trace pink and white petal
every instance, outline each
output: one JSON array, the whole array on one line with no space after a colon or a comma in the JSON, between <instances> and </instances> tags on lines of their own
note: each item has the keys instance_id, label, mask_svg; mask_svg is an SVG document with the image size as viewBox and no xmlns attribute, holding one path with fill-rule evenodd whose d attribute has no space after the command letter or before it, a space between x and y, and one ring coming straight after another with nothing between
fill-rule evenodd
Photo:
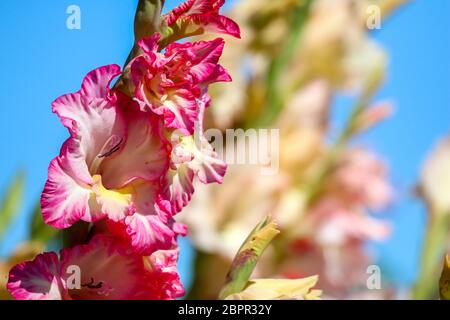
<instances>
[{"instance_id":1,"label":"pink and white petal","mask_svg":"<svg viewBox=\"0 0 450 320\"><path fill-rule=\"evenodd\" d=\"M57 156L50 164L48 172L48 178L43 191L41 199L42 213L44 222L56 228L68 228L83 217L85 221L94 222L104 217L101 215L90 215L89 200L92 191L87 187L82 186L73 178L67 173L63 167L64 159Z\"/></svg>"},{"instance_id":2,"label":"pink and white petal","mask_svg":"<svg viewBox=\"0 0 450 320\"><path fill-rule=\"evenodd\" d=\"M62 167L66 174L73 178L78 184L86 186L92 184L93 180L86 162L86 158L84 154L80 145L79 139L71 137L63 143L61 148L59 157Z\"/></svg>"},{"instance_id":3,"label":"pink and white petal","mask_svg":"<svg viewBox=\"0 0 450 320\"><path fill-rule=\"evenodd\" d=\"M81 89L80 93L84 96L94 98L107 98L110 90L109 87L112 80L121 73L121 68L115 64L107 65L93 70L88 73L83 80Z\"/></svg>"},{"instance_id":4,"label":"pink and white petal","mask_svg":"<svg viewBox=\"0 0 450 320\"><path fill-rule=\"evenodd\" d=\"M175 233L171 230L169 218L160 212L157 208L155 202L156 193L159 187L155 182L151 183L140 180L135 182L132 186L134 190L132 199L136 212L132 215L118 222L108 221L107 225L110 232L119 238L123 239L127 243L137 252L145 254L150 254L159 248L169 249L175 239Z\"/></svg>"},{"instance_id":5,"label":"pink and white petal","mask_svg":"<svg viewBox=\"0 0 450 320\"><path fill-rule=\"evenodd\" d=\"M190 42L181 44L177 43L172 43L167 47L165 55L170 60L174 60L174 62L180 59L188 60L191 65L189 73L190 73L197 83L199 83L210 77L216 66L223 51L224 43L223 39L219 38L211 41L202 41L191 43Z\"/></svg>"},{"instance_id":6,"label":"pink and white petal","mask_svg":"<svg viewBox=\"0 0 450 320\"><path fill-rule=\"evenodd\" d=\"M88 167L90 167L98 155L101 154L110 139L120 140L125 135L126 127L120 108L114 104L107 100L98 98L90 98L77 93L65 95L55 100L52 105L52 109L59 117L64 125L69 129L71 136L79 141L80 152L85 158Z\"/></svg>"},{"instance_id":7,"label":"pink and white petal","mask_svg":"<svg viewBox=\"0 0 450 320\"><path fill-rule=\"evenodd\" d=\"M178 249L174 249L172 250L161 250L154 252L151 256L147 258L147 264L150 271L149 276L151 280L149 283L151 290L154 294L153 298L160 300L169 300L179 298L184 295L185 291L180 279L177 269Z\"/></svg>"},{"instance_id":8,"label":"pink and white petal","mask_svg":"<svg viewBox=\"0 0 450 320\"><path fill-rule=\"evenodd\" d=\"M142 101L145 101L146 98L145 91L142 89L145 88L145 78L149 72L149 64L146 56L142 55L137 57L130 62L130 69L131 79L135 87L135 96Z\"/></svg>"},{"instance_id":9,"label":"pink and white petal","mask_svg":"<svg viewBox=\"0 0 450 320\"><path fill-rule=\"evenodd\" d=\"M219 15L219 9L224 5L224 0L188 0L171 11L163 17L167 24L171 26L176 23L188 24L183 27L188 35L191 29L195 29L195 26L201 27L207 31L216 32L227 34L235 37L240 38L240 30L238 25L232 20L224 16Z\"/></svg>"},{"instance_id":10,"label":"pink and white petal","mask_svg":"<svg viewBox=\"0 0 450 320\"><path fill-rule=\"evenodd\" d=\"M77 116L77 110L82 109L83 104L84 102L81 94L77 93L69 93L61 96L52 102L52 111L57 114L61 121L64 126L69 130L70 134L74 137L79 137L80 133L77 126L77 120L79 119Z\"/></svg>"},{"instance_id":11,"label":"pink and white petal","mask_svg":"<svg viewBox=\"0 0 450 320\"><path fill-rule=\"evenodd\" d=\"M190 201L194 192L194 184L193 186L194 172L185 164L183 164L174 169L169 170L166 176L162 181L162 188L156 199L158 208L160 211L170 217L181 211Z\"/></svg>"},{"instance_id":12,"label":"pink and white petal","mask_svg":"<svg viewBox=\"0 0 450 320\"><path fill-rule=\"evenodd\" d=\"M206 32L226 34L234 37L239 39L241 38L240 33L240 29L237 23L230 19L224 16L220 15L214 15L194 14L189 17L189 23L196 26L203 28Z\"/></svg>"},{"instance_id":13,"label":"pink and white petal","mask_svg":"<svg viewBox=\"0 0 450 320\"><path fill-rule=\"evenodd\" d=\"M121 238L124 242L129 244L138 255L149 255L160 249L168 249L172 247L174 242L175 233L170 229L168 225L164 223L158 215L143 215L139 213L136 213L131 216L127 217L124 221L115 223L108 220L108 227L111 233L116 236Z\"/></svg>"},{"instance_id":14,"label":"pink and white petal","mask_svg":"<svg viewBox=\"0 0 450 320\"><path fill-rule=\"evenodd\" d=\"M138 42L138 46L145 52L143 53L149 54L156 53L158 50L158 43L161 37L160 33L155 33L154 35L141 39Z\"/></svg>"},{"instance_id":15,"label":"pink and white petal","mask_svg":"<svg viewBox=\"0 0 450 320\"><path fill-rule=\"evenodd\" d=\"M164 123L167 128L179 130L182 134L189 135L193 133L195 120L197 116L195 98L191 92L185 89L180 89L171 93L159 108L152 110L158 114L163 114L164 118Z\"/></svg>"},{"instance_id":16,"label":"pink and white petal","mask_svg":"<svg viewBox=\"0 0 450 320\"><path fill-rule=\"evenodd\" d=\"M227 169L226 163L222 160L219 157L212 146L208 141L204 135L203 126L204 113L206 106L204 100L198 100L198 117L195 126L195 136L191 137L186 137L181 144L194 155L193 160L188 163L189 168L196 174L201 182L207 184L215 182L222 183Z\"/></svg>"},{"instance_id":17,"label":"pink and white petal","mask_svg":"<svg viewBox=\"0 0 450 320\"><path fill-rule=\"evenodd\" d=\"M86 245L77 246L73 248L63 249L61 252L61 271L67 270L69 266L74 265L79 266L81 273L81 289L75 289L69 291L71 298L78 300L121 300L150 299L151 292L148 292L148 278L143 259L141 256L135 254L114 238L102 235L97 235ZM70 274L64 273L63 276L67 278Z\"/></svg>"},{"instance_id":18,"label":"pink and white petal","mask_svg":"<svg viewBox=\"0 0 450 320\"><path fill-rule=\"evenodd\" d=\"M227 164L222 160L218 156L218 155L208 141L203 137L201 137L201 148L196 150L194 153L194 160L189 164L189 168L195 172L199 179L199 181L205 184L214 183L222 183L224 177L227 170Z\"/></svg>"},{"instance_id":19,"label":"pink and white petal","mask_svg":"<svg viewBox=\"0 0 450 320\"><path fill-rule=\"evenodd\" d=\"M183 237L188 235L188 229L187 225L186 225L182 223L176 222L174 221L172 224L172 229L176 235L179 235Z\"/></svg>"},{"instance_id":20,"label":"pink and white petal","mask_svg":"<svg viewBox=\"0 0 450 320\"><path fill-rule=\"evenodd\" d=\"M162 137L162 130L159 118L151 113L140 111L138 107L127 109L124 113L128 124L128 130L126 140L121 151L103 160L99 171L102 176L103 182L106 188L121 188L137 179L142 179L148 181L158 180L167 171L169 164L169 153L167 144Z\"/></svg>"},{"instance_id":21,"label":"pink and white petal","mask_svg":"<svg viewBox=\"0 0 450 320\"><path fill-rule=\"evenodd\" d=\"M225 1L223 0L187 0L171 11L165 16L165 18L169 26L174 23L175 23L177 19L183 16L188 16L194 14L217 14L219 10L223 5Z\"/></svg>"},{"instance_id":22,"label":"pink and white petal","mask_svg":"<svg viewBox=\"0 0 450 320\"><path fill-rule=\"evenodd\" d=\"M8 290L15 299L20 300L61 300L67 296L65 286L60 274L60 266L57 254L52 252L39 254L33 261L25 262L19 264L12 268L10 272L7 287Z\"/></svg>"},{"instance_id":23,"label":"pink and white petal","mask_svg":"<svg viewBox=\"0 0 450 320\"><path fill-rule=\"evenodd\" d=\"M204 79L202 83L200 84L204 87L207 87L209 84L219 82L229 82L233 81L227 70L220 65L216 65L213 71L209 76L208 78Z\"/></svg>"},{"instance_id":24,"label":"pink and white petal","mask_svg":"<svg viewBox=\"0 0 450 320\"><path fill-rule=\"evenodd\" d=\"M178 19L184 15L189 14L189 11L192 7L196 0L187 0L169 12L168 14L164 15L164 19L169 26L175 23Z\"/></svg>"}]
</instances>

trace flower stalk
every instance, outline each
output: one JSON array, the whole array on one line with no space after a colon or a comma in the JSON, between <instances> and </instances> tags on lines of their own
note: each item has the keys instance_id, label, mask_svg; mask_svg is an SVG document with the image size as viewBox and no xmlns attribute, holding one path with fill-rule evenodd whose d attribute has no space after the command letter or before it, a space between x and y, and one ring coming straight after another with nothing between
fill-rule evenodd
<instances>
[{"instance_id":1,"label":"flower stalk","mask_svg":"<svg viewBox=\"0 0 450 320\"><path fill-rule=\"evenodd\" d=\"M300 3L294 13L294 18L291 25L289 37L285 43L279 56L273 60L268 71L267 86L267 104L262 115L257 121L257 125L262 127L270 125L275 120L285 104L286 98L284 92L281 87L282 79L284 72L292 59L298 45L301 34L309 13L313 0L304 0L301 5Z\"/></svg>"},{"instance_id":2,"label":"flower stalk","mask_svg":"<svg viewBox=\"0 0 450 320\"><path fill-rule=\"evenodd\" d=\"M445 251L445 242L450 228L450 214L431 214L429 220L425 236L422 251L420 271L418 278L412 292L412 298L416 300L422 300L437 297L438 291L438 270Z\"/></svg>"}]
</instances>

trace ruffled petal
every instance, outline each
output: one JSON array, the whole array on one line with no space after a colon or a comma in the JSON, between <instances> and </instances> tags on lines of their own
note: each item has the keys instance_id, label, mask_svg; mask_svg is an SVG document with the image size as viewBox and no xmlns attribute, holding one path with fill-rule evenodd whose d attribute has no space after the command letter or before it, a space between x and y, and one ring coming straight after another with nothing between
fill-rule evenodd
<instances>
[{"instance_id":1,"label":"ruffled petal","mask_svg":"<svg viewBox=\"0 0 450 320\"><path fill-rule=\"evenodd\" d=\"M129 243L135 252L141 255L149 255L159 249L168 249L172 247L175 237L175 233L171 230L167 224L163 222L159 216L155 215L144 215L136 213L131 216L127 217L123 222L113 223L109 221L108 226L109 229L114 235L119 236L124 240Z\"/></svg>"},{"instance_id":2,"label":"ruffled petal","mask_svg":"<svg viewBox=\"0 0 450 320\"><path fill-rule=\"evenodd\" d=\"M176 237L176 233L172 229L170 216L160 211L155 203L155 199L157 192L158 185L140 180L133 185L133 202L136 212L122 220L117 222L109 220L107 224L108 228L111 233L125 241L136 252L143 255L149 255L159 249L168 249L172 247Z\"/></svg>"},{"instance_id":3,"label":"ruffled petal","mask_svg":"<svg viewBox=\"0 0 450 320\"><path fill-rule=\"evenodd\" d=\"M93 70L85 79L83 83L84 88L77 93L64 95L54 101L52 105L52 109L59 117L64 125L68 128L72 138L78 140L80 152L84 157L88 168L92 167L98 155L110 150L103 150L108 146L108 142L113 138L118 141L125 136L126 127L121 110L116 104L106 99L90 95L97 95L106 94L109 90L108 84L111 80L110 78L116 71L114 66L108 66ZM106 79L97 78L101 75L106 75ZM114 73L110 74L106 73L106 69ZM88 92L89 96L83 94L82 92Z\"/></svg>"},{"instance_id":4,"label":"ruffled petal","mask_svg":"<svg viewBox=\"0 0 450 320\"><path fill-rule=\"evenodd\" d=\"M186 164L182 164L175 169L171 169L163 179L162 183L163 187L157 197L157 204L159 209L170 217L181 211L190 201L194 192L194 184L193 186L194 173Z\"/></svg>"},{"instance_id":5,"label":"ruffled petal","mask_svg":"<svg viewBox=\"0 0 450 320\"><path fill-rule=\"evenodd\" d=\"M138 45L147 55L152 54L156 54L156 53L158 49L158 43L161 37L160 33L155 33L154 35L141 39L138 41Z\"/></svg>"},{"instance_id":6,"label":"ruffled petal","mask_svg":"<svg viewBox=\"0 0 450 320\"><path fill-rule=\"evenodd\" d=\"M175 150L178 148L184 148L185 150L193 155L193 159L186 165L196 174L201 182L206 184L215 182L222 183L227 169L226 163L220 159L212 146L208 141L204 135L203 128L203 122L205 107L205 101L197 100L198 109L197 110L197 119L195 125L195 135L188 137L182 137L181 143L174 148Z\"/></svg>"},{"instance_id":7,"label":"ruffled petal","mask_svg":"<svg viewBox=\"0 0 450 320\"><path fill-rule=\"evenodd\" d=\"M240 29L236 22L224 16L220 15L203 15L198 14L190 16L190 23L203 28L206 32L226 34L240 39Z\"/></svg>"},{"instance_id":8,"label":"ruffled petal","mask_svg":"<svg viewBox=\"0 0 450 320\"><path fill-rule=\"evenodd\" d=\"M164 123L167 128L176 129L184 134L188 135L193 133L196 116L197 118L195 96L191 92L185 89L179 89L168 93L168 97L159 107L153 108L153 111L158 114L162 114L164 117Z\"/></svg>"},{"instance_id":9,"label":"ruffled petal","mask_svg":"<svg viewBox=\"0 0 450 320\"><path fill-rule=\"evenodd\" d=\"M202 28L207 31L222 33L230 35L235 37L240 38L240 33L239 26L232 20L224 16L219 15L219 9L224 5L224 0L188 0L177 7L164 16L167 25L171 26L177 23L184 25L180 29L186 31L186 34L190 34L194 29Z\"/></svg>"},{"instance_id":10,"label":"ruffled petal","mask_svg":"<svg viewBox=\"0 0 450 320\"><path fill-rule=\"evenodd\" d=\"M150 291L154 293L153 299L164 300L169 300L179 298L184 295L185 291L180 279L176 266L178 258L178 248L173 250L160 250L153 253L147 260L148 268L153 271L149 274L151 280L149 283L153 289Z\"/></svg>"},{"instance_id":11,"label":"ruffled petal","mask_svg":"<svg viewBox=\"0 0 450 320\"><path fill-rule=\"evenodd\" d=\"M217 13L223 5L225 1L223 0L188 0L178 6L168 13L166 18L169 25L175 23L177 19L183 16L186 16L194 14L198 14Z\"/></svg>"},{"instance_id":12,"label":"ruffled petal","mask_svg":"<svg viewBox=\"0 0 450 320\"><path fill-rule=\"evenodd\" d=\"M109 87L112 80L121 73L121 68L117 65L113 64L101 67L100 67L88 73L83 80L81 89L80 94L87 97L96 98L107 98L110 92Z\"/></svg>"},{"instance_id":13,"label":"ruffled petal","mask_svg":"<svg viewBox=\"0 0 450 320\"><path fill-rule=\"evenodd\" d=\"M48 179L45 185L41 200L42 213L44 222L56 228L67 228L83 217L86 221L93 222L104 217L101 215L91 215L88 203L91 193L90 189L84 187L77 183L64 169L64 157L56 157L50 164L48 172Z\"/></svg>"},{"instance_id":14,"label":"ruffled petal","mask_svg":"<svg viewBox=\"0 0 450 320\"><path fill-rule=\"evenodd\" d=\"M158 118L150 113L141 111L136 106L133 108L129 108L125 111L124 116L129 124L126 140L122 149L114 155L104 160L99 170L106 188L121 188L137 179L143 179L149 181L157 180L166 172L169 165L169 154L167 144L163 138L162 129Z\"/></svg>"},{"instance_id":15,"label":"ruffled petal","mask_svg":"<svg viewBox=\"0 0 450 320\"><path fill-rule=\"evenodd\" d=\"M38 255L33 261L21 263L17 265L10 271L7 288L14 298L20 300L61 300L66 296L64 284L61 280L58 257L56 253L51 252Z\"/></svg>"},{"instance_id":16,"label":"ruffled petal","mask_svg":"<svg viewBox=\"0 0 450 320\"><path fill-rule=\"evenodd\" d=\"M172 60L170 61L174 64L174 60L183 59L189 61L191 65L188 72L193 78L194 83L199 84L205 80L210 78L210 75L214 72L220 57L223 51L224 43L223 39L219 38L211 41L202 41L191 43L182 43L184 44L174 43L170 44L166 49L166 56Z\"/></svg>"}]
</instances>

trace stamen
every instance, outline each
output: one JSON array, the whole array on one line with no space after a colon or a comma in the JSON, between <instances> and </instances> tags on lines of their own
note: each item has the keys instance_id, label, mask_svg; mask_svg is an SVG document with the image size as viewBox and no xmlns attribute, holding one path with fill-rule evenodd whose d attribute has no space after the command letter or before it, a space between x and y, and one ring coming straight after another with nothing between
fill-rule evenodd
<instances>
[{"instance_id":1,"label":"stamen","mask_svg":"<svg viewBox=\"0 0 450 320\"><path fill-rule=\"evenodd\" d=\"M102 281L97 284L94 284L94 278L91 278L89 283L85 284L81 284L81 287L86 287L90 289L98 289L102 288L103 284L103 282Z\"/></svg>"},{"instance_id":2,"label":"stamen","mask_svg":"<svg viewBox=\"0 0 450 320\"><path fill-rule=\"evenodd\" d=\"M114 153L120 149L120 145L122 144L123 140L122 136L119 141L108 151L102 154L98 155L98 158L102 158L111 156Z\"/></svg>"},{"instance_id":3,"label":"stamen","mask_svg":"<svg viewBox=\"0 0 450 320\"><path fill-rule=\"evenodd\" d=\"M120 140L114 144L110 150L98 155L97 157L100 158L105 158L111 156L112 154L120 149L120 145L122 144L123 140L123 138L120 138ZM102 150L106 148L107 145L113 143L113 139L111 138L117 138L117 136L112 136L105 144L105 145L102 149Z\"/></svg>"},{"instance_id":4,"label":"stamen","mask_svg":"<svg viewBox=\"0 0 450 320\"><path fill-rule=\"evenodd\" d=\"M90 172L93 176L97 173L101 163L102 163L103 159L110 156L119 150L124 140L124 138L116 135L112 135L105 143L101 149L99 153L93 160L90 167Z\"/></svg>"}]
</instances>

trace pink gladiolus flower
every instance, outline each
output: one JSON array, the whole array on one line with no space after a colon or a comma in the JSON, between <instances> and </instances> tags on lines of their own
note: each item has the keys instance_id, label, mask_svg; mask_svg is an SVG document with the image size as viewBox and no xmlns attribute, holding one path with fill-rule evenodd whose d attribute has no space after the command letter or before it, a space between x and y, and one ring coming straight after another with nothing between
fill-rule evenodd
<instances>
[{"instance_id":1,"label":"pink gladiolus flower","mask_svg":"<svg viewBox=\"0 0 450 320\"><path fill-rule=\"evenodd\" d=\"M157 251L149 257L144 257L137 255L125 245L110 237L102 235L96 235L88 244L62 250L59 258L56 253L52 252L40 254L32 261L16 265L10 272L7 288L15 299L28 300L96 300L174 299L183 296L184 290L176 270L177 250Z\"/></svg>"},{"instance_id":2,"label":"pink gladiolus flower","mask_svg":"<svg viewBox=\"0 0 450 320\"><path fill-rule=\"evenodd\" d=\"M64 95L53 102L53 110L68 129L71 136L63 145L60 154L50 163L48 179L43 192L41 202L44 221L48 224L57 228L67 228L79 220L95 222L105 218L123 225L125 232L129 234L132 244L144 254L149 254L156 249L167 249L172 245L175 234L168 225L168 218L159 214L153 200L159 192L161 176L165 175L169 167L170 147L162 135L161 122L156 114L140 111L132 99L109 91L109 82L121 72L119 66L111 65L91 71L83 81L81 90L77 93Z\"/></svg>"},{"instance_id":3,"label":"pink gladiolus flower","mask_svg":"<svg viewBox=\"0 0 450 320\"><path fill-rule=\"evenodd\" d=\"M343 163L338 169L334 178L334 183L336 183L336 189L344 193L352 202L359 202L371 209L376 210L381 210L391 202L393 198L393 190L387 178L388 169L386 165L374 154L362 148L357 148L350 151L345 157Z\"/></svg>"},{"instance_id":4,"label":"pink gladiolus flower","mask_svg":"<svg viewBox=\"0 0 450 320\"><path fill-rule=\"evenodd\" d=\"M322 200L314 206L309 214L313 232L313 236L318 243L322 245L332 245L336 246L347 245L355 240L373 240L378 241L386 239L390 233L390 226L385 222L373 219L364 212L352 207L347 206L336 199L329 197Z\"/></svg>"},{"instance_id":5,"label":"pink gladiolus flower","mask_svg":"<svg viewBox=\"0 0 450 320\"><path fill-rule=\"evenodd\" d=\"M227 34L240 39L240 33L239 26L232 20L219 14L219 10L224 5L225 0L188 0L162 17L169 27L176 25L180 30L184 30L186 35L201 34L205 31Z\"/></svg>"},{"instance_id":6,"label":"pink gladiolus flower","mask_svg":"<svg viewBox=\"0 0 450 320\"><path fill-rule=\"evenodd\" d=\"M195 121L197 117L197 100L203 97L206 93L207 88L210 83L225 81L231 81L231 78L222 66L217 63L223 51L224 41L221 39L182 44L174 43L168 46L164 54L158 52L158 41L161 35L155 34L154 36L140 40L138 45L144 53L130 62L131 75L135 88L134 92L137 99L141 101L144 109L148 108L155 113L164 117L165 128L176 129L186 135L193 134Z\"/></svg>"}]
</instances>

